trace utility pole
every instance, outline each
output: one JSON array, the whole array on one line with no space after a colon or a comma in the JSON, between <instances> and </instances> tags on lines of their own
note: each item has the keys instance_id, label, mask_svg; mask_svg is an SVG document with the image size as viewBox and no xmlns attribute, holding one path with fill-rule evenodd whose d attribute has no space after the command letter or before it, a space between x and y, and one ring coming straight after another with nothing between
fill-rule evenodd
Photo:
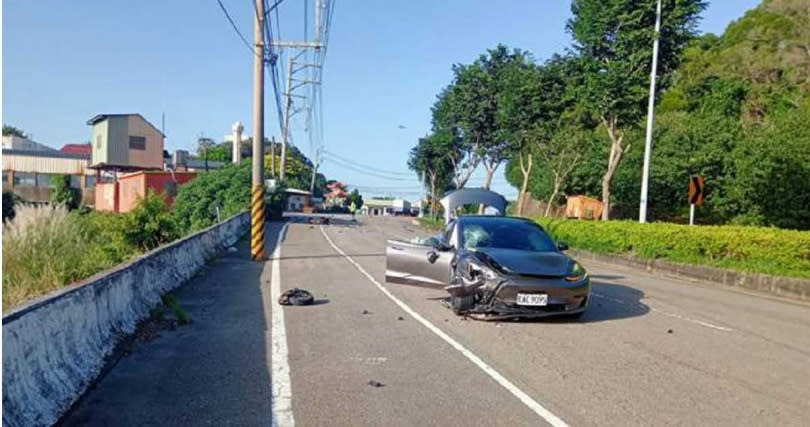
<instances>
[{"instance_id":1,"label":"utility pole","mask_svg":"<svg viewBox=\"0 0 810 427\"><path fill-rule=\"evenodd\" d=\"M655 37L653 45L653 53L650 80L650 85L646 131L643 171L640 200L639 223L647 223L647 217L648 189L651 152L652 138L654 123L654 112L655 94L660 31L661 15L661 0L658 0L657 4L655 28Z\"/></svg>"},{"instance_id":2,"label":"utility pole","mask_svg":"<svg viewBox=\"0 0 810 427\"><path fill-rule=\"evenodd\" d=\"M289 59L286 86L284 94L285 100L282 134L280 164L278 173L279 179L283 181L286 175L287 149L290 138L290 132L289 128L290 120L290 116L296 112L292 110L292 97L297 96L292 93L294 89L308 83L316 84L320 83L319 79L315 80L295 80L301 83L293 85L293 74L305 68L310 67L317 69L321 68L320 64L314 63L308 63L302 64L300 68L294 70L295 60L307 49L313 49L316 53L321 52L324 47L323 40L324 42L325 23L324 16L328 1L326 0L315 0L313 41L270 41L274 47L283 48L301 49L302 51L297 55Z\"/></svg>"},{"instance_id":3,"label":"utility pole","mask_svg":"<svg viewBox=\"0 0 810 427\"><path fill-rule=\"evenodd\" d=\"M291 94L292 86L292 77L294 61L291 57L289 60L285 94L286 98L283 132L282 139L280 168L279 175L280 180L284 181L285 177L286 161L286 154L289 135L290 110L292 103L292 98Z\"/></svg>"},{"instance_id":4,"label":"utility pole","mask_svg":"<svg viewBox=\"0 0 810 427\"><path fill-rule=\"evenodd\" d=\"M316 149L315 157L313 165L313 169L312 174L310 186L310 195L313 196L314 194L314 188L317 172L319 166L320 158L320 147L317 151Z\"/></svg>"},{"instance_id":5,"label":"utility pole","mask_svg":"<svg viewBox=\"0 0 810 427\"><path fill-rule=\"evenodd\" d=\"M254 58L254 77L253 120L254 128L252 146L252 186L251 209L251 258L255 261L265 261L265 229L263 166L264 114L264 50L265 46L264 35L264 21L265 17L263 0L255 0L256 15L254 22L254 37L255 41Z\"/></svg>"}]
</instances>

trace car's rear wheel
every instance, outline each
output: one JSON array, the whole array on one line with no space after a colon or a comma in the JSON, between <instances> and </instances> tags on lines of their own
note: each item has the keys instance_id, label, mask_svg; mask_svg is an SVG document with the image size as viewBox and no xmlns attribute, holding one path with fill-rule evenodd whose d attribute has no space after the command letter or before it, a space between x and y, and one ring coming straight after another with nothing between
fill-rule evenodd
<instances>
[{"instance_id":1,"label":"car's rear wheel","mask_svg":"<svg viewBox=\"0 0 810 427\"><path fill-rule=\"evenodd\" d=\"M475 299L473 295L463 297L451 296L450 301L451 308L455 314L461 314L473 308L475 303Z\"/></svg>"}]
</instances>

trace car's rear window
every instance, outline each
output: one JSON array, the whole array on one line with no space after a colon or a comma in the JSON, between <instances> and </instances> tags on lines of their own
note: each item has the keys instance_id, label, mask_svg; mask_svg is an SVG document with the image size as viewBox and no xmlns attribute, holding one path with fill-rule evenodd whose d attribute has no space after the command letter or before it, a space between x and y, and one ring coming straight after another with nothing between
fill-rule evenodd
<instances>
[{"instance_id":1,"label":"car's rear window","mask_svg":"<svg viewBox=\"0 0 810 427\"><path fill-rule=\"evenodd\" d=\"M513 249L540 252L548 252L557 251L557 247L553 241L543 229L537 225L530 222L515 219L477 218L468 218L461 222L463 245L466 249L483 248Z\"/></svg>"}]
</instances>

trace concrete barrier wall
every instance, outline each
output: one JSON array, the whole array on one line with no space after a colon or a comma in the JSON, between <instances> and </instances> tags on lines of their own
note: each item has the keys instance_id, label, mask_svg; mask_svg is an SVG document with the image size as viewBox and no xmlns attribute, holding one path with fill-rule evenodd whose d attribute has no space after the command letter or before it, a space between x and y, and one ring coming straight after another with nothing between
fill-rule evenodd
<instances>
[{"instance_id":1,"label":"concrete barrier wall","mask_svg":"<svg viewBox=\"0 0 810 427\"><path fill-rule=\"evenodd\" d=\"M7 313L3 318L3 426L52 425L78 399L100 372L119 339L134 332L137 323L148 315L163 294L177 287L190 278L211 258L227 247L233 245L250 227L249 213L242 213L198 233L140 256L132 261L45 296Z\"/></svg>"}]
</instances>

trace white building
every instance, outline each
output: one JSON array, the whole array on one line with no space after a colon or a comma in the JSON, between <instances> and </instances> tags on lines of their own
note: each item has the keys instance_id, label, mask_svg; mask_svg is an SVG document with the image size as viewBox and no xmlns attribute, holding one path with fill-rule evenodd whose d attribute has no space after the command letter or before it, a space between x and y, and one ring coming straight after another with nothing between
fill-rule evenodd
<instances>
[{"instance_id":1,"label":"white building","mask_svg":"<svg viewBox=\"0 0 810 427\"><path fill-rule=\"evenodd\" d=\"M291 188L287 188L285 192L287 196L287 200L285 208L285 211L290 212L299 212L303 211L304 207L309 205L310 201L311 193L307 191Z\"/></svg>"},{"instance_id":2,"label":"white building","mask_svg":"<svg viewBox=\"0 0 810 427\"><path fill-rule=\"evenodd\" d=\"M387 216L401 214L410 215L411 211L411 205L409 201L401 199L371 199L364 202L361 210L361 214L375 216L383 215Z\"/></svg>"},{"instance_id":3,"label":"white building","mask_svg":"<svg viewBox=\"0 0 810 427\"><path fill-rule=\"evenodd\" d=\"M36 142L27 138L11 135L4 135L2 138L2 148L4 149L26 151L49 152L58 152L58 150Z\"/></svg>"}]
</instances>

